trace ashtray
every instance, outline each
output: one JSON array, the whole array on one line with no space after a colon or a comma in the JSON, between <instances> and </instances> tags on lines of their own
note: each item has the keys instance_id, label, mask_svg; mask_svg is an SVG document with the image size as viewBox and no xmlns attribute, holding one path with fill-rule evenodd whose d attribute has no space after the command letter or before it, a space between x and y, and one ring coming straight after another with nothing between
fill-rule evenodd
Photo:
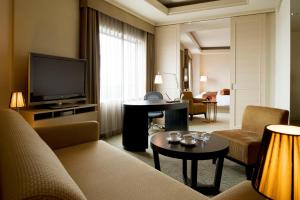
<instances>
[{"instance_id":1,"label":"ashtray","mask_svg":"<svg viewBox=\"0 0 300 200\"><path fill-rule=\"evenodd\" d=\"M197 141L195 139L189 140L182 139L181 141L180 139L180 143L183 145L188 146L192 146L196 145Z\"/></svg>"},{"instance_id":2,"label":"ashtray","mask_svg":"<svg viewBox=\"0 0 300 200\"><path fill-rule=\"evenodd\" d=\"M206 142L210 139L210 134L206 132L202 132L196 133L196 132L192 134L194 135L192 135L194 139L195 139Z\"/></svg>"}]
</instances>

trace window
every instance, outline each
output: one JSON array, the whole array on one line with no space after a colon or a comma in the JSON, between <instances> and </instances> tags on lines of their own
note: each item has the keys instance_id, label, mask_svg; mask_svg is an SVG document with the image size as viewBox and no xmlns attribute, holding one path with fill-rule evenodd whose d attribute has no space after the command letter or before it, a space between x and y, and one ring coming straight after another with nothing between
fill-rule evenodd
<instances>
[{"instance_id":1,"label":"window","mask_svg":"<svg viewBox=\"0 0 300 200\"><path fill-rule=\"evenodd\" d=\"M137 100L141 100L146 92L146 34L142 31L104 15L100 16L100 77L100 95L101 129L102 133L108 134L120 131L122 125L121 121L122 117L122 104L124 101Z\"/></svg>"}]
</instances>

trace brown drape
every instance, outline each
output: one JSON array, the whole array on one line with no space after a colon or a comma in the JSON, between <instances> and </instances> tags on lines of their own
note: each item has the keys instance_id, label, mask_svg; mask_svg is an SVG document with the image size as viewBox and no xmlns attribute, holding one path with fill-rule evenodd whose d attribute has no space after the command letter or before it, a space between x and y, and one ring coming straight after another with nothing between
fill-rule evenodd
<instances>
[{"instance_id":1,"label":"brown drape","mask_svg":"<svg viewBox=\"0 0 300 200\"><path fill-rule=\"evenodd\" d=\"M150 33L147 33L147 50L146 50L147 55L146 76L146 92L153 91L154 91L154 81L155 75L154 73L155 57L154 35Z\"/></svg>"},{"instance_id":2,"label":"brown drape","mask_svg":"<svg viewBox=\"0 0 300 200\"><path fill-rule=\"evenodd\" d=\"M99 25L99 12L93 9L86 7L81 7L80 10L80 58L87 60L86 77L86 88L87 98L89 103L99 104L100 100L100 60Z\"/></svg>"}]
</instances>

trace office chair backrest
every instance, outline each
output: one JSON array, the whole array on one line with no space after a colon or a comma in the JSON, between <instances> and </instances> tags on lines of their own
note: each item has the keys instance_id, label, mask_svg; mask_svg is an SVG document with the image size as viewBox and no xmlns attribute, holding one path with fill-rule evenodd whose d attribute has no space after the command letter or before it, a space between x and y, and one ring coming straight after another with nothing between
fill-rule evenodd
<instances>
[{"instance_id":1,"label":"office chair backrest","mask_svg":"<svg viewBox=\"0 0 300 200\"><path fill-rule=\"evenodd\" d=\"M147 92L145 96L144 95L144 100L162 100L163 99L163 95L159 92Z\"/></svg>"}]
</instances>

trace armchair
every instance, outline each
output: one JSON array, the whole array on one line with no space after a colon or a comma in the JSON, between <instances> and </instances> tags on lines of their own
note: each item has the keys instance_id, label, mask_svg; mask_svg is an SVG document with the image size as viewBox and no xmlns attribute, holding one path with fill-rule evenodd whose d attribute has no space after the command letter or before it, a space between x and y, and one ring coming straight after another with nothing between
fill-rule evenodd
<instances>
[{"instance_id":1,"label":"armchair","mask_svg":"<svg viewBox=\"0 0 300 200\"><path fill-rule=\"evenodd\" d=\"M204 114L206 120L207 105L204 103L201 102L207 100L205 99L199 99L193 98L193 95L191 91L184 91L183 93L182 91L181 98L183 100L185 100L189 101L189 105L188 110L190 116L190 120L193 120L193 115L202 114Z\"/></svg>"},{"instance_id":2,"label":"armchair","mask_svg":"<svg viewBox=\"0 0 300 200\"><path fill-rule=\"evenodd\" d=\"M260 146L265 126L271 124L288 124L289 112L286 110L279 109L267 107L257 106L247 106L244 112L243 116L242 125L241 129L226 130L220 131L215 131L212 133L229 140L229 152L226 157L231 160L236 162L246 167L246 175L248 180L250 180L252 175L254 165L256 164Z\"/></svg>"}]
</instances>

